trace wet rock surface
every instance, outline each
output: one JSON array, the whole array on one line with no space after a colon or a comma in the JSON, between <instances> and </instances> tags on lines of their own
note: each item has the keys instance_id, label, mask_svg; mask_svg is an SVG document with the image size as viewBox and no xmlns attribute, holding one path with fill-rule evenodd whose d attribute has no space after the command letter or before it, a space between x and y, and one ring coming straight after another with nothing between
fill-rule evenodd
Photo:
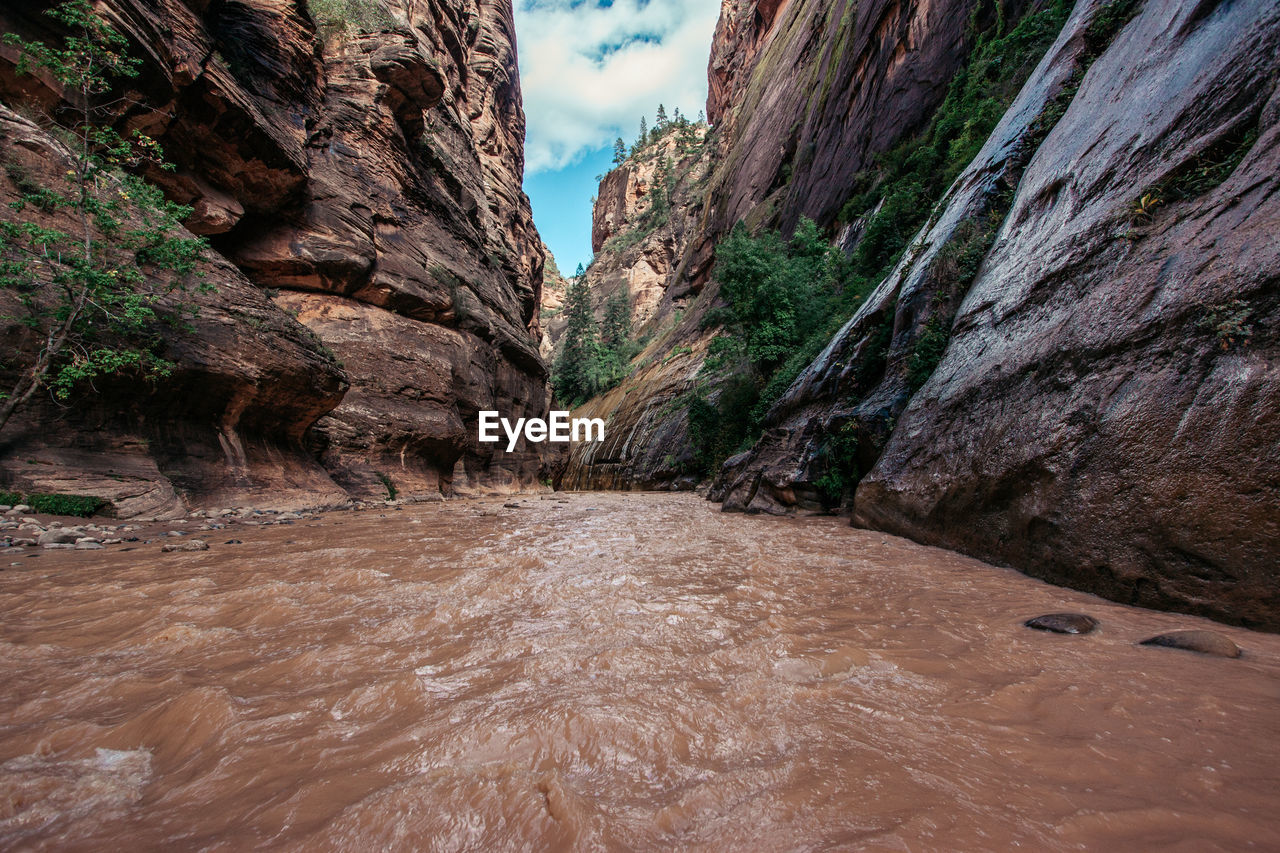
<instances>
[{"instance_id":1,"label":"wet rock surface","mask_svg":"<svg viewBox=\"0 0 1280 853\"><path fill-rule=\"evenodd\" d=\"M1184 630L1166 633L1142 641L1140 645L1180 649L1218 657L1235 658L1241 657L1242 651L1231 639L1217 632L1202 630Z\"/></svg>"},{"instance_id":2,"label":"wet rock surface","mask_svg":"<svg viewBox=\"0 0 1280 853\"><path fill-rule=\"evenodd\" d=\"M1036 617L1028 620L1023 624L1028 628L1055 633L1079 635L1093 632L1099 625L1099 621L1090 616L1076 613L1055 613Z\"/></svg>"},{"instance_id":3,"label":"wet rock surface","mask_svg":"<svg viewBox=\"0 0 1280 853\"><path fill-rule=\"evenodd\" d=\"M1248 625L1280 628L1276 568L1280 563L1280 454L1275 453L1280 410L1280 243L1271 238L1280 222L1280 118L1275 81L1280 54L1280 10L1271 2L1247 2L1215 6L1149 3L1093 66L1061 121L1031 160L1004 225L955 321L949 346L936 371L899 418L883 455L857 490L855 516L859 522L1010 564L1054 582L1076 585L1129 603L1201 613ZM1256 125L1256 139L1223 182L1164 206L1146 223L1134 219L1134 203L1150 188L1195 165L1215 141Z\"/></svg>"},{"instance_id":4,"label":"wet rock surface","mask_svg":"<svg viewBox=\"0 0 1280 853\"><path fill-rule=\"evenodd\" d=\"M1280 219L1276 76L1280 22L1275 4L1147 3L1079 79L1078 69L1098 3L1078 2L1061 36L901 262L770 412L762 440L724 466L710 495L730 509L783 514L819 505L817 489L835 435L856 442L859 483L851 506L855 522L1013 566L1054 582L1078 586L1121 601L1210 615L1248 625L1280 628L1280 599L1274 591L1280 477L1277 432L1280 249L1270 237ZM919 343L950 280L942 251L1012 183L1016 188L991 248L945 330L940 361L920 387L909 381ZM1153 188L1169 198L1153 212L1136 207ZM1211 180L1192 180L1223 159L1231 165ZM875 344L884 331L889 342L883 355Z\"/></svg>"}]
</instances>

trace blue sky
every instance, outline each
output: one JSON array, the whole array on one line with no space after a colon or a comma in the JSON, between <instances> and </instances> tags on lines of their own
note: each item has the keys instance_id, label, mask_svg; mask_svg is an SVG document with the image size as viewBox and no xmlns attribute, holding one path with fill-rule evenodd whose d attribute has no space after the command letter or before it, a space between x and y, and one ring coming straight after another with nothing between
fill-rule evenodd
<instances>
[{"instance_id":1,"label":"blue sky","mask_svg":"<svg viewBox=\"0 0 1280 853\"><path fill-rule=\"evenodd\" d=\"M659 102L694 118L705 105L707 60L720 2L714 0L515 0L515 17L524 107L527 120L525 188L531 199L536 224L565 274L590 261L591 199L598 188L594 177L610 168L613 142L620 135L629 145L637 135L642 114L651 123Z\"/></svg>"}]
</instances>

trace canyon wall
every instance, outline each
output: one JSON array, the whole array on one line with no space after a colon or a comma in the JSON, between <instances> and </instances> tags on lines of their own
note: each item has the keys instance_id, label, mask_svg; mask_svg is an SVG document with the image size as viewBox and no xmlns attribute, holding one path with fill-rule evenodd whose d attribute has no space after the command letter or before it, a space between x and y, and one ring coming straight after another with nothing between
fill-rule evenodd
<instances>
[{"instance_id":1,"label":"canyon wall","mask_svg":"<svg viewBox=\"0 0 1280 853\"><path fill-rule=\"evenodd\" d=\"M672 125L654 130L656 139L642 146L603 178L593 209L593 261L585 273L597 318L603 318L609 299L624 296L631 310L632 333L640 350L622 384L582 406L578 415L608 420L604 442L571 446L557 483L562 488L655 489L692 489L698 479L689 475L689 439L681 399L693 382L710 336L687 314L701 285L691 284L690 268L698 262L685 251L700 224L715 149L705 124ZM556 316L547 325L557 343L565 330L564 317Z\"/></svg>"},{"instance_id":2,"label":"canyon wall","mask_svg":"<svg viewBox=\"0 0 1280 853\"><path fill-rule=\"evenodd\" d=\"M674 211L683 226L645 239L626 257L605 251L587 272L594 285L632 275L631 265L643 262L660 276L645 275L647 292L658 294L657 325L647 330L654 336L623 385L587 405L586 412L611 419L608 445L573 447L561 482L579 487L691 488L697 483L687 422L690 395L700 391L716 401L721 389L702 370L708 346L718 331L705 320L718 301L718 283L710 276L716 243L741 219L753 228L793 226L805 214L828 226L849 194L854 175L924 124L944 97L952 77L972 47L974 29L996 13L971 0L906 5L892 0L792 0L757 3L747 0L724 0L709 63L708 120L713 124L696 176L675 170L677 184L697 186ZM594 213L594 235L609 234L627 201L628 169L607 174L601 185ZM656 267L648 258L653 255L663 259Z\"/></svg>"},{"instance_id":3,"label":"canyon wall","mask_svg":"<svg viewBox=\"0 0 1280 853\"><path fill-rule=\"evenodd\" d=\"M537 449L499 456L476 442L477 411L496 408L513 417L540 415L547 410L546 371L538 352L543 252L522 187L524 129L510 4L504 0L389 3L377 26L317 26L304 2L111 1L100 8L144 65L120 92L129 97L114 119L121 130L141 129L160 141L177 170L149 175L172 199L195 208L186 227L210 240L203 271L216 293L189 296L201 309L191 332L165 331L165 357L178 365L171 377L153 386L117 379L65 410L44 399L1 434L4 479L17 489L90 493L114 499L121 514L172 512L185 503L304 505L358 497L437 497L471 490L516 489L536 484L543 462ZM45 78L14 74L15 49L0 52L0 92L17 135L4 134L8 160L57 161L59 144L47 130L62 96ZM29 38L57 39L40 2L5 4L0 26ZM16 348L30 345L17 328L4 331Z\"/></svg>"},{"instance_id":4,"label":"canyon wall","mask_svg":"<svg viewBox=\"0 0 1280 853\"><path fill-rule=\"evenodd\" d=\"M1280 629L1280 599L1275 592L1280 496L1280 258L1276 144L1280 114L1280 10L1270 3L1079 1L982 148L936 204L927 222L835 337L767 413L761 438L717 471L710 495L732 510L779 513L844 507L859 525L891 531L1130 603L1193 612L1256 627ZM673 275L670 291L701 291L657 355L666 372L656 379L638 370L620 390L585 407L625 424L649 420L603 482L646 486L643 460L687 455L688 393L718 393L699 356L716 331L701 328L718 292L712 260L715 242L739 218L758 231L812 217L846 250L859 246L862 222L833 213L844 199L866 191L825 149L846 150L854 165L916 132L948 81L923 70L959 66L968 43L951 28L927 24L937 5L886 4L883 16L861 3L849 30L797 27L809 4L726 3L712 54L710 107L719 141L708 200L683 251L706 285ZM844 100L844 110L826 111L821 80L792 90L790 80L843 68L851 52L855 74L829 89ZM586 485L587 450L577 449L566 476ZM864 59L860 44L874 36L885 48ZM931 57L920 71L900 71L916 57ZM1031 4L1004 14L1029 14L1050 4ZM914 14L914 27L891 24Z\"/></svg>"}]
</instances>

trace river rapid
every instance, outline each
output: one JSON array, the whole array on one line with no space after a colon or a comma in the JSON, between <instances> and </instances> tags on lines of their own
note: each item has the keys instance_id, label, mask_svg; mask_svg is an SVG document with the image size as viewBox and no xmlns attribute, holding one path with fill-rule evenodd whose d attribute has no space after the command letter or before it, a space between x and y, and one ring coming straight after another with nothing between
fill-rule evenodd
<instances>
[{"instance_id":1,"label":"river rapid","mask_svg":"<svg viewBox=\"0 0 1280 853\"><path fill-rule=\"evenodd\" d=\"M95 552L49 552L0 573L0 849L133 850L652 850L1280 850L1280 637L1119 605L833 519L728 516L696 496L594 493L525 498L517 510L491 500L348 512L235 534L244 544L224 545L226 531L213 531L208 552L161 554L159 543ZM1232 637L1246 652L1238 661L1134 644L1156 632L1207 627ZM1092 614L1102 627L1086 637L1029 631L1022 620L1062 609Z\"/></svg>"}]
</instances>

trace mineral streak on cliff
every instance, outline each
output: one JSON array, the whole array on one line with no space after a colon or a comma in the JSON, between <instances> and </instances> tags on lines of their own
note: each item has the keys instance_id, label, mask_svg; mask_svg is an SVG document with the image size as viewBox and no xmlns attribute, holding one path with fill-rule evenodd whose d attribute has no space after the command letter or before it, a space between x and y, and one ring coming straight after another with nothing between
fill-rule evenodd
<instances>
[{"instance_id":1,"label":"mineral streak on cliff","mask_svg":"<svg viewBox=\"0 0 1280 853\"><path fill-rule=\"evenodd\" d=\"M777 513L831 506L820 485L838 471L854 521L1011 565L1036 575L1137 604L1197 612L1253 626L1280 628L1274 571L1280 557L1280 372L1277 365L1280 265L1277 125L1280 121L1280 11L1270 2L1080 2L980 152L946 193L891 272L769 413L761 440L722 468L711 491L729 509ZM710 111L719 141L699 230L682 249L686 267L667 282L672 291L701 287L717 240L734 221L787 228L807 213L846 247L857 246L859 222L837 223L842 201L865 190L849 177L928 121L970 46L964 23L994 12L993 4L822 4L793 0L782 5L726 2L712 53ZM619 423L643 423L607 469L576 451L564 479L583 486L658 484L647 459L679 460L689 444L678 393L699 384L699 320L717 294L714 273L657 354L663 373L636 372L622 389L587 406ZM1046 4L1005 4L1006 22Z\"/></svg>"},{"instance_id":2,"label":"mineral streak on cliff","mask_svg":"<svg viewBox=\"0 0 1280 853\"><path fill-rule=\"evenodd\" d=\"M538 353L543 252L522 187L524 128L508 0L391 2L383 31L319 34L305 3L111 0L100 8L145 64L128 91L140 104L122 109L117 126L143 129L160 140L178 171L154 177L172 198L196 208L187 226L213 243L205 268L218 293L197 299L202 309L194 334L166 333L166 356L179 364L173 378L153 389L118 382L66 413L45 405L3 435L6 477L30 490L91 492L115 499L123 513L176 509L175 495L205 502L315 503L355 496L385 496L389 479L403 496L433 496L467 490L531 486L541 471L537 450L498 457L475 440L476 411L497 408L515 417L546 413L546 372ZM14 51L5 47L0 64L0 91L7 108L6 158L56 150L39 117L57 105L60 93L13 73ZM36 1L5 4L0 27L30 36L56 38Z\"/></svg>"}]
</instances>

